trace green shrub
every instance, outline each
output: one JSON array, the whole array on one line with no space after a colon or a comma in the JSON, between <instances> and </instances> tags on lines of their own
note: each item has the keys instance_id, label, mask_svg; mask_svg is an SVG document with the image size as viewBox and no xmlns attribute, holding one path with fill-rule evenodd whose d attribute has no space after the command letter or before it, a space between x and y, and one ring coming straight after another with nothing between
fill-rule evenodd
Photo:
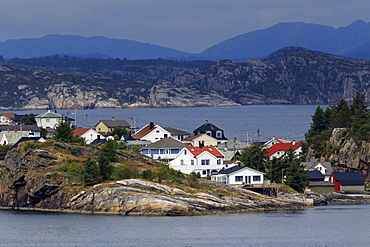
<instances>
[{"instance_id":1,"label":"green shrub","mask_svg":"<svg viewBox=\"0 0 370 247\"><path fill-rule=\"evenodd\" d=\"M127 179L131 178L135 178L136 177L135 174L136 173L134 170L127 166L119 165L121 166L115 166L112 173L111 178L114 180Z\"/></svg>"}]
</instances>

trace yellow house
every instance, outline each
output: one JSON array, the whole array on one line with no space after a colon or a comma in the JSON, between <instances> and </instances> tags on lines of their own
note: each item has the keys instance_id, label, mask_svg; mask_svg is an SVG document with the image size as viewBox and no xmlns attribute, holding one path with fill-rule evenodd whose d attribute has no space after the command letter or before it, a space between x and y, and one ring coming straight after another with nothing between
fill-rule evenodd
<instances>
[{"instance_id":1,"label":"yellow house","mask_svg":"<svg viewBox=\"0 0 370 247\"><path fill-rule=\"evenodd\" d=\"M209 135L200 133L196 135L192 134L189 136L183 139L184 144L185 143L188 143L195 147L214 146L218 145L217 144L217 139L210 136Z\"/></svg>"},{"instance_id":2,"label":"yellow house","mask_svg":"<svg viewBox=\"0 0 370 247\"><path fill-rule=\"evenodd\" d=\"M112 116L112 120L100 120L95 126L95 131L101 134L107 134L107 133L112 131L117 127L122 127L128 129L130 129L131 126L128 124L126 120L115 120L114 116L113 118Z\"/></svg>"}]
</instances>

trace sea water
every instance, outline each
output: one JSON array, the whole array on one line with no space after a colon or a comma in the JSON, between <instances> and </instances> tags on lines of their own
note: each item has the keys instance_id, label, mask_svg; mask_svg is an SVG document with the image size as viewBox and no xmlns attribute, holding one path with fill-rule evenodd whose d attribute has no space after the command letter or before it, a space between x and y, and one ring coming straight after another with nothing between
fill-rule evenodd
<instances>
[{"instance_id":1,"label":"sea water","mask_svg":"<svg viewBox=\"0 0 370 247\"><path fill-rule=\"evenodd\" d=\"M0 210L0 246L190 246L212 247L217 246L292 246L296 247L303 246L369 246L370 234L369 230L370 214L370 203L352 204L334 205L292 210L282 210L242 213L236 214L223 214L203 216L177 217L148 217L126 216L105 216L51 213L23 212Z\"/></svg>"},{"instance_id":2,"label":"sea water","mask_svg":"<svg viewBox=\"0 0 370 247\"><path fill-rule=\"evenodd\" d=\"M189 132L191 132L203 124L207 120L211 123L224 130L225 135L229 139L236 137L238 140L251 142L254 141L266 141L270 139L274 136L278 138L286 138L297 141L304 140L304 135L310 127L311 119L317 105L247 105L249 106L227 107L204 107L182 108L137 108L115 109L85 110L57 110L58 113L63 114L76 120L77 127L91 127L97 124L99 120L121 119L125 120L130 124L140 128L151 122L153 122L163 127L170 127ZM19 114L27 114L31 113L38 114L45 112L46 110L14 111Z\"/></svg>"}]
</instances>

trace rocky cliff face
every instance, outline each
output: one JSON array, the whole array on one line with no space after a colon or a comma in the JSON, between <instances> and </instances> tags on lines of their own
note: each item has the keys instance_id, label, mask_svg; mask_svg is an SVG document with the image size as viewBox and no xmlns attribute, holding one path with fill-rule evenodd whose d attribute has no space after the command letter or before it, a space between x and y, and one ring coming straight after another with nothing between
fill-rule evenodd
<instances>
[{"instance_id":1,"label":"rocky cliff face","mask_svg":"<svg viewBox=\"0 0 370 247\"><path fill-rule=\"evenodd\" d=\"M56 143L46 143L34 149L33 143L26 143L8 153L0 170L0 208L20 208L42 210L49 210L69 212L98 213L124 215L194 215L225 211L237 211L244 210L301 207L301 203L291 200L266 197L253 192L211 181L200 181L200 186L207 186L208 192L191 192L166 185L135 179L128 179L101 184L90 187L85 187L80 183L73 180L73 177L57 168L61 166L68 160L74 160L87 155L92 156L97 155L98 150L94 148L69 145L55 142ZM120 151L116 153L123 159L130 160L144 166L155 165L156 161L140 155Z\"/></svg>"},{"instance_id":2,"label":"rocky cliff face","mask_svg":"<svg viewBox=\"0 0 370 247\"><path fill-rule=\"evenodd\" d=\"M32 67L16 66L8 64L0 65L0 84L3 90L0 94L0 108L40 109L49 108L109 108L132 107L178 107L201 106L230 106L252 104L328 104L335 103L342 99L351 100L357 91L365 94L367 99L370 100L370 61L346 58L296 47L288 47L275 52L261 61L257 60L251 60L239 63L228 60L223 60L214 65L201 63L194 67L182 67L174 62L171 69L171 61L167 61L166 66L148 66L152 61L144 61L142 65L120 67L114 63L103 68L96 68L95 61L91 61L91 69L85 64L65 69L61 63L46 67L49 71L36 70ZM66 73L56 72L61 70Z\"/></svg>"},{"instance_id":3,"label":"rocky cliff face","mask_svg":"<svg viewBox=\"0 0 370 247\"><path fill-rule=\"evenodd\" d=\"M365 181L370 182L370 143L363 141L357 144L355 141L348 137L348 134L345 128L338 128L333 130L332 135L330 139L326 144L328 152L318 159L324 161L329 161L332 163L334 171L343 172L360 172ZM315 161L315 154L313 149L309 149L307 161Z\"/></svg>"}]
</instances>

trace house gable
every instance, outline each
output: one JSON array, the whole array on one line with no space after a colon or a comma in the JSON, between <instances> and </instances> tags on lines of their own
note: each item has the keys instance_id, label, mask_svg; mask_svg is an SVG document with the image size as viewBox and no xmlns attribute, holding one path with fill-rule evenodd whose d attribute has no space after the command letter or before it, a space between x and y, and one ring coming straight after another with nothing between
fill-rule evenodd
<instances>
[{"instance_id":1,"label":"house gable","mask_svg":"<svg viewBox=\"0 0 370 247\"><path fill-rule=\"evenodd\" d=\"M200 134L200 133L209 135L216 139L220 141L226 141L227 139L224 134L224 132L223 130L208 122L208 120L206 120L206 123L202 125L193 131L193 134L196 135Z\"/></svg>"}]
</instances>

